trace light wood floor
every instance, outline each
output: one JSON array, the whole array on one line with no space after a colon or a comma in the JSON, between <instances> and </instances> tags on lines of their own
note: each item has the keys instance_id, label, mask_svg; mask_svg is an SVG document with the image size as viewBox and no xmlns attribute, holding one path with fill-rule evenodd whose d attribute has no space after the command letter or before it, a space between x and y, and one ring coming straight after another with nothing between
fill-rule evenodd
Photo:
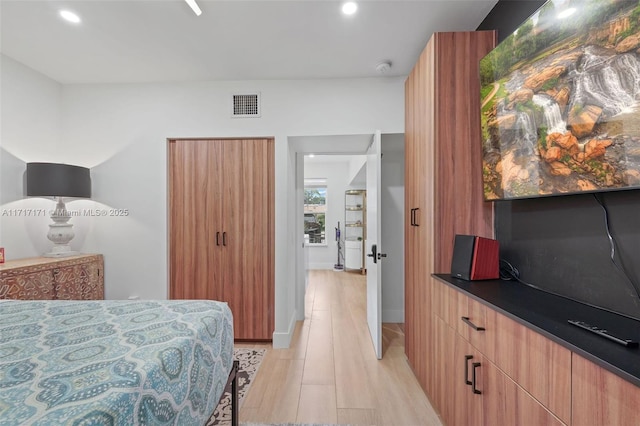
<instances>
[{"instance_id":1,"label":"light wood floor","mask_svg":"<svg viewBox=\"0 0 640 426\"><path fill-rule=\"evenodd\" d=\"M383 360L376 360L366 324L366 284L364 276L354 273L318 270L311 272L306 298L306 319L298 322L290 349L273 349L270 344L235 344L240 347L266 347L268 351L240 410L240 421L247 422L282 423L290 422L365 425L442 425L408 365L404 353L404 337L402 326L398 324L383 324Z\"/></svg>"}]
</instances>

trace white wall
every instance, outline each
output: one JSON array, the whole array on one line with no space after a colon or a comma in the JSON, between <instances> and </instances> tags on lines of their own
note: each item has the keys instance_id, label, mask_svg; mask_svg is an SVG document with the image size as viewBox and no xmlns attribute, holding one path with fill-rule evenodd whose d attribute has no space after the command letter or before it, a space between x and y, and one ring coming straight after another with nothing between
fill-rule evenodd
<instances>
[{"instance_id":1,"label":"white wall","mask_svg":"<svg viewBox=\"0 0 640 426\"><path fill-rule=\"evenodd\" d=\"M25 199L26 189L22 186L27 162L63 161L65 157L59 153L62 110L61 105L62 85L44 76L4 55L0 55L1 66L0 79L0 206L0 246L4 246L6 259L13 259L33 256L48 251L49 244L46 238L49 221L48 211L54 207L53 201L41 199ZM20 209L35 209L27 214Z\"/></svg>"},{"instance_id":2,"label":"white wall","mask_svg":"<svg viewBox=\"0 0 640 426\"><path fill-rule=\"evenodd\" d=\"M220 137L275 136L276 188L276 234L275 347L288 344L295 321L295 264L288 260L296 257L297 242L294 228L288 225L296 221L295 198L295 157L288 148L287 136L372 133L375 128L387 133L403 132L404 123L404 78L370 79L298 81L238 81L156 84L76 85L62 87L61 129L56 157L73 158L75 163L92 167L93 200L107 207L129 209L129 217L95 218L88 228L89 235L80 236L83 252L99 252L105 255L105 290L107 299L119 299L134 295L150 299L167 297L167 206L166 139L173 137ZM232 119L229 112L229 97L233 92L254 90L261 91L262 118ZM51 138L23 138L31 151L45 152ZM1 242L7 247L19 246L30 234L24 228ZM8 72L6 77L2 61L3 86L17 83L22 77ZM20 109L6 115L3 107L2 126L7 119L34 115ZM20 256L39 254L34 248ZM30 120L18 120L26 126Z\"/></svg>"},{"instance_id":3,"label":"white wall","mask_svg":"<svg viewBox=\"0 0 640 426\"><path fill-rule=\"evenodd\" d=\"M404 134L388 135L382 134L382 150L383 154L381 176L382 187L381 202L383 252L388 255L383 261L382 276L382 321L389 323L404 323L404 170Z\"/></svg>"},{"instance_id":4,"label":"white wall","mask_svg":"<svg viewBox=\"0 0 640 426\"><path fill-rule=\"evenodd\" d=\"M344 226L345 218L344 204L345 200L345 191L349 189L364 189L364 186L354 188L349 185L349 161L331 161L331 156L316 156L312 161L305 160L304 178L327 178L327 197L326 232L327 246L310 246L309 251L309 269L333 269L337 261L337 245L335 239L335 228L339 220L341 231L344 235L345 230Z\"/></svg>"}]
</instances>

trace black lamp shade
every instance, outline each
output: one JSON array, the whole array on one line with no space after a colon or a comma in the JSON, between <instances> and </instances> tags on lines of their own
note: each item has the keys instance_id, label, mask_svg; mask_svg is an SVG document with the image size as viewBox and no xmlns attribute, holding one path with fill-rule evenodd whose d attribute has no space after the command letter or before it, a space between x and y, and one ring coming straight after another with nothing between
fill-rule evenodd
<instances>
[{"instance_id":1,"label":"black lamp shade","mask_svg":"<svg viewBox=\"0 0 640 426\"><path fill-rule=\"evenodd\" d=\"M91 198L91 185L90 170L84 167L54 163L27 163L26 178L27 195L32 196L55 197L66 197Z\"/></svg>"}]
</instances>

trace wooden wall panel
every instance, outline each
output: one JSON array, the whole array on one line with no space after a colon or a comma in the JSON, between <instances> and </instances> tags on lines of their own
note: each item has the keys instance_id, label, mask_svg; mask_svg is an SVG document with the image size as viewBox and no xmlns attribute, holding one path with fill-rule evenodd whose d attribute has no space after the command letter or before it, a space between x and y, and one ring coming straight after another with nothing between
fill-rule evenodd
<instances>
[{"instance_id":1,"label":"wooden wall panel","mask_svg":"<svg viewBox=\"0 0 640 426\"><path fill-rule=\"evenodd\" d=\"M482 144L480 120L480 99L479 60L495 46L495 33L491 31L477 32L435 33L437 72L435 85L436 113L438 117L433 143L435 148L435 160L434 183L437 190L435 197L436 245L435 272L442 273L449 272L455 234L467 234L493 238L493 204L483 200L482 183Z\"/></svg>"}]
</instances>

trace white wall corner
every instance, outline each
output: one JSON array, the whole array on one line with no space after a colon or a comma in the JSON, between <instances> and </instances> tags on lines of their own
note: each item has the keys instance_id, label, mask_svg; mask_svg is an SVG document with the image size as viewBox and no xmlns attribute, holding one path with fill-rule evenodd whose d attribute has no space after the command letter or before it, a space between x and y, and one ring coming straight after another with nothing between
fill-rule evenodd
<instances>
[{"instance_id":1,"label":"white wall corner","mask_svg":"<svg viewBox=\"0 0 640 426\"><path fill-rule=\"evenodd\" d=\"M277 331L273 333L273 349L285 349L289 348L295 329L296 323L297 311L294 311L289 324L287 332L277 332Z\"/></svg>"},{"instance_id":2,"label":"white wall corner","mask_svg":"<svg viewBox=\"0 0 640 426\"><path fill-rule=\"evenodd\" d=\"M349 163L348 179L347 180L349 186L366 186L366 155L353 155Z\"/></svg>"},{"instance_id":3,"label":"white wall corner","mask_svg":"<svg viewBox=\"0 0 640 426\"><path fill-rule=\"evenodd\" d=\"M382 313L382 323L405 323L404 314L404 310L394 310L390 309L384 310L383 308Z\"/></svg>"}]
</instances>

